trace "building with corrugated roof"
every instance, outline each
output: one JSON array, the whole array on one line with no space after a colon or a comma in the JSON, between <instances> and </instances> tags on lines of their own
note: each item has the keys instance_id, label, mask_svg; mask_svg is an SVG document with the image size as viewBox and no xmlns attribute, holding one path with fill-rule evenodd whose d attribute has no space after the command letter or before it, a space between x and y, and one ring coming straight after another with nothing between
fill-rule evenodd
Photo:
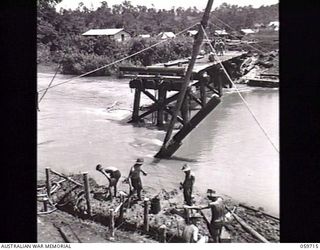
<instances>
[{"instance_id":1,"label":"building with corrugated roof","mask_svg":"<svg viewBox=\"0 0 320 250\"><path fill-rule=\"evenodd\" d=\"M175 34L172 32L162 32L158 34L158 36L160 39L164 39L173 38L175 37Z\"/></svg>"},{"instance_id":2,"label":"building with corrugated roof","mask_svg":"<svg viewBox=\"0 0 320 250\"><path fill-rule=\"evenodd\" d=\"M229 36L229 33L225 31L227 30L215 30L214 33L215 36L220 37L225 37Z\"/></svg>"},{"instance_id":3,"label":"building with corrugated roof","mask_svg":"<svg viewBox=\"0 0 320 250\"><path fill-rule=\"evenodd\" d=\"M119 42L127 41L127 40L131 39L131 35L122 28L112 28L110 29L91 29L88 31L82 34L82 35L87 36L107 36Z\"/></svg>"},{"instance_id":4,"label":"building with corrugated roof","mask_svg":"<svg viewBox=\"0 0 320 250\"><path fill-rule=\"evenodd\" d=\"M253 29L241 29L241 33L245 35L248 35L256 33Z\"/></svg>"}]
</instances>

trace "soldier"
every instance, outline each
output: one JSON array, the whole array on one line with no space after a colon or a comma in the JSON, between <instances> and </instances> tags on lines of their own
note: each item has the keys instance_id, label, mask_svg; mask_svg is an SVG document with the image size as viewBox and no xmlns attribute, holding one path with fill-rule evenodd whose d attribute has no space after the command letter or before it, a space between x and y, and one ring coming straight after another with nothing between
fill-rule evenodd
<instances>
[{"instance_id":1,"label":"soldier","mask_svg":"<svg viewBox=\"0 0 320 250\"><path fill-rule=\"evenodd\" d=\"M187 208L202 210L202 209L211 208L211 213L212 213L210 225L210 230L212 234L213 240L213 241L217 243L220 242L221 231L224 224L225 219L224 218L225 216L224 203L222 198L221 195L215 193L212 189L208 189L207 192L207 196L210 201L211 201L208 205L200 206L191 206Z\"/></svg>"},{"instance_id":2,"label":"soldier","mask_svg":"<svg viewBox=\"0 0 320 250\"><path fill-rule=\"evenodd\" d=\"M109 183L108 190L110 194L110 198L112 199L112 195L111 188L114 187L114 197L116 197L117 191L117 184L121 176L121 173L117 168L113 167L102 168L102 167L99 163L96 167L96 170L100 172L108 179Z\"/></svg>"},{"instance_id":3,"label":"soldier","mask_svg":"<svg viewBox=\"0 0 320 250\"><path fill-rule=\"evenodd\" d=\"M200 214L193 214L190 218L190 224L187 224L183 230L182 235L182 237L186 243L204 243L208 240L207 239L205 236L201 236L199 233L199 231L198 224L200 219L201 221L202 217Z\"/></svg>"},{"instance_id":4,"label":"soldier","mask_svg":"<svg viewBox=\"0 0 320 250\"><path fill-rule=\"evenodd\" d=\"M225 52L225 44L223 40L220 41L221 50L221 54L222 56Z\"/></svg>"},{"instance_id":5,"label":"soldier","mask_svg":"<svg viewBox=\"0 0 320 250\"><path fill-rule=\"evenodd\" d=\"M215 44L215 49L217 53L218 56L221 55L221 49L222 49L221 45L220 41L221 43L221 39L219 39Z\"/></svg>"},{"instance_id":6,"label":"soldier","mask_svg":"<svg viewBox=\"0 0 320 250\"><path fill-rule=\"evenodd\" d=\"M191 168L186 164L185 163L181 169L181 170L185 172L185 179L183 183L180 183L180 189L183 189L184 200L187 205L191 206L192 204L192 196L193 186L195 181L195 177L193 173L191 172Z\"/></svg>"},{"instance_id":7,"label":"soldier","mask_svg":"<svg viewBox=\"0 0 320 250\"><path fill-rule=\"evenodd\" d=\"M130 180L133 190L130 191L131 194L137 191L138 200L141 200L142 180L141 182L140 172L141 172L146 176L147 174L148 173L141 169L142 163L143 165L144 160L143 158L139 158L135 161L137 162L131 168L129 173L128 180Z\"/></svg>"}]
</instances>

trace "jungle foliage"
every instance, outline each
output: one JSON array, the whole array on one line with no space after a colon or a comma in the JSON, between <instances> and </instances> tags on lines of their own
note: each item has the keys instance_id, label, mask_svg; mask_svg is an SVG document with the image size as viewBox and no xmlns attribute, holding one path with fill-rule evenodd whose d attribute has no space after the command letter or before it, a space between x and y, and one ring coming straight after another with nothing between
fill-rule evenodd
<instances>
[{"instance_id":1,"label":"jungle foliage","mask_svg":"<svg viewBox=\"0 0 320 250\"><path fill-rule=\"evenodd\" d=\"M163 31L171 31L176 33L198 22L202 16L202 12L196 8L174 8L170 10L150 8L143 6L133 6L129 0L110 7L106 1L101 2L100 7L95 10L89 8L80 3L77 9L73 10L61 9L57 11L55 7L62 0L38 0L37 29L37 46L38 54L37 63L48 63L53 62L62 64L62 73L71 74L81 74L129 55L158 42L156 35ZM213 34L214 29L225 29L230 32L230 26L236 29L253 27L255 23L267 24L271 21L278 20L278 5L264 6L256 9L251 6L241 7L224 3L213 11L208 28L209 35ZM125 62L126 64L145 65L190 56L192 47L193 39L186 36L180 36L175 39L157 46ZM104 37L87 37L80 35L91 28L123 28L132 35L133 39L123 43L119 43ZM100 71L95 75L103 75L112 73L115 69L111 67ZM150 34L152 39L142 39L137 37L141 34ZM222 24L223 20L227 25ZM216 16L221 21L217 21Z\"/></svg>"}]
</instances>

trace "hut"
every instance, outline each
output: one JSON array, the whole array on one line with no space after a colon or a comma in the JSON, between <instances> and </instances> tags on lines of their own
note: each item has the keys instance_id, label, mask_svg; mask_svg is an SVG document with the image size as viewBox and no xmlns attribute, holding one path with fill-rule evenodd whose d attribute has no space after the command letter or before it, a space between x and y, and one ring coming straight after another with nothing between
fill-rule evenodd
<instances>
[{"instance_id":1,"label":"hut","mask_svg":"<svg viewBox=\"0 0 320 250\"><path fill-rule=\"evenodd\" d=\"M117 28L119 29L114 28L110 29L91 29L81 35L88 36L107 36L114 40L119 42L123 42L128 40L131 39L131 35L122 28Z\"/></svg>"}]
</instances>

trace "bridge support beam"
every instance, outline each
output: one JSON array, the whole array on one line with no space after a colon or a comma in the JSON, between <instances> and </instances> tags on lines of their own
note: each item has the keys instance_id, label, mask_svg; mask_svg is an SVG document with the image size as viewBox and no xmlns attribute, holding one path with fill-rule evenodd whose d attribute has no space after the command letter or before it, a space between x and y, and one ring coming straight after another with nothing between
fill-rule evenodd
<instances>
[{"instance_id":1,"label":"bridge support beam","mask_svg":"<svg viewBox=\"0 0 320 250\"><path fill-rule=\"evenodd\" d=\"M166 99L167 91L163 86L160 86L158 93L158 102L157 100L158 105L157 118L157 126L161 127L163 126L164 116L164 104Z\"/></svg>"},{"instance_id":2,"label":"bridge support beam","mask_svg":"<svg viewBox=\"0 0 320 250\"><path fill-rule=\"evenodd\" d=\"M174 135L172 139L168 142L167 147L162 147L159 152L154 156L157 158L170 158L179 148L182 144L182 140L209 114L221 101L221 99L215 95L213 95L213 96L205 106L194 116L192 118L188 123L184 125L182 129Z\"/></svg>"},{"instance_id":3,"label":"bridge support beam","mask_svg":"<svg viewBox=\"0 0 320 250\"><path fill-rule=\"evenodd\" d=\"M135 89L134 104L132 116L132 122L138 122L139 118L140 99L141 95L141 90L138 88Z\"/></svg>"},{"instance_id":4,"label":"bridge support beam","mask_svg":"<svg viewBox=\"0 0 320 250\"><path fill-rule=\"evenodd\" d=\"M190 117L189 119L190 104L189 106L190 102L190 98L188 93L190 92L190 88L188 88L186 92L186 94L183 102L181 108L181 114L183 121L183 125L186 125L189 121Z\"/></svg>"}]
</instances>

